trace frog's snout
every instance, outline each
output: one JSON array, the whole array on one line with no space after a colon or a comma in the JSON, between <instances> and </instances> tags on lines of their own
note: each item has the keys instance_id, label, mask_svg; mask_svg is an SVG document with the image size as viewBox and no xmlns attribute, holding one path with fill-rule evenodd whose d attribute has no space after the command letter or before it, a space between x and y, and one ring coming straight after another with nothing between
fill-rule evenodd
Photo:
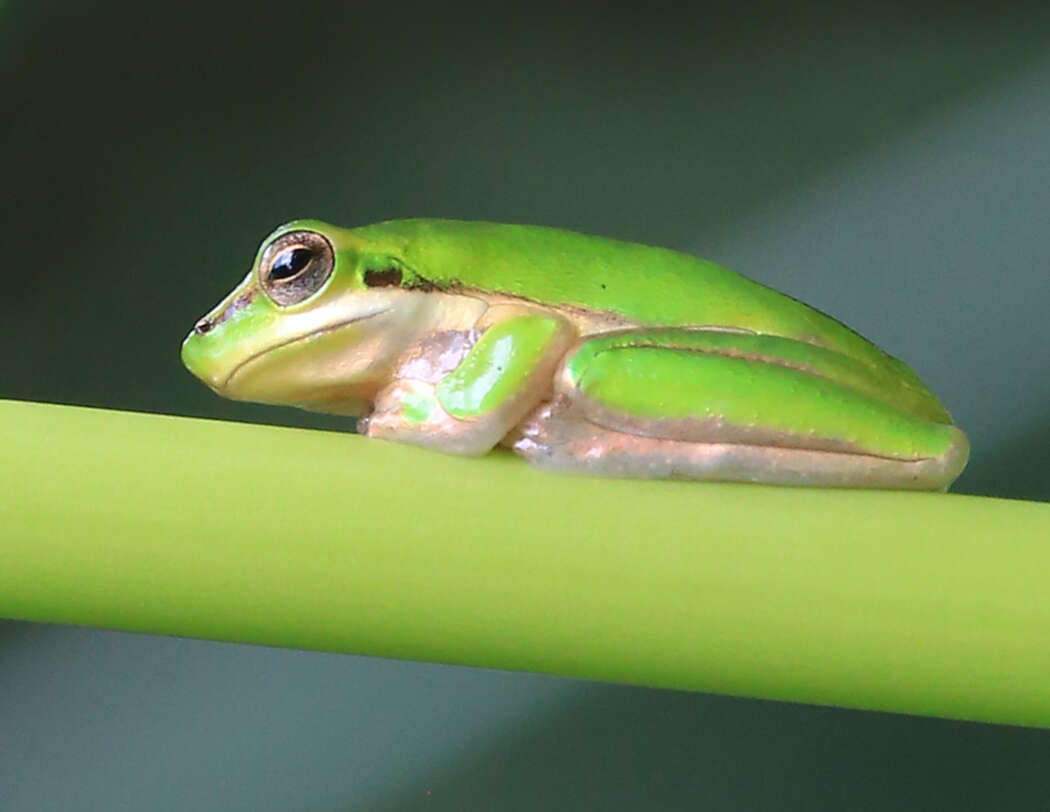
<instances>
[{"instance_id":1,"label":"frog's snout","mask_svg":"<svg viewBox=\"0 0 1050 812\"><path fill-rule=\"evenodd\" d=\"M215 326L206 318L199 321L183 341L180 354L182 362L191 373L215 391L219 392L224 382L222 373L218 366L210 359L201 339Z\"/></svg>"},{"instance_id":2,"label":"frog's snout","mask_svg":"<svg viewBox=\"0 0 1050 812\"><path fill-rule=\"evenodd\" d=\"M222 394L240 354L230 350L231 341L223 339L223 333L228 325L244 317L255 299L255 291L251 288L244 290L236 290L214 309L197 320L182 344L181 359L188 370L217 393Z\"/></svg>"}]
</instances>

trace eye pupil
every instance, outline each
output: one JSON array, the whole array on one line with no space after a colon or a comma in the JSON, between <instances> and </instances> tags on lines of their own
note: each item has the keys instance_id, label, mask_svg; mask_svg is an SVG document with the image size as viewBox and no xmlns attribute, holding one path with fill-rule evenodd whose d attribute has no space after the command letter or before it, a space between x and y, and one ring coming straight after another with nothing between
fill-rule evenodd
<instances>
[{"instance_id":1,"label":"eye pupil","mask_svg":"<svg viewBox=\"0 0 1050 812\"><path fill-rule=\"evenodd\" d=\"M313 256L313 252L306 248L298 247L283 253L274 261L271 271L271 278L276 281L290 278L296 275L306 268Z\"/></svg>"}]
</instances>

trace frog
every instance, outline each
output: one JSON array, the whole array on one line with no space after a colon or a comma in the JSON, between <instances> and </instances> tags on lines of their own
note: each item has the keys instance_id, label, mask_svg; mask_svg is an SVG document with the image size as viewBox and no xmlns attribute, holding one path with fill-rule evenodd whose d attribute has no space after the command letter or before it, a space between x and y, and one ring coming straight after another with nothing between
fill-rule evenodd
<instances>
[{"instance_id":1,"label":"frog","mask_svg":"<svg viewBox=\"0 0 1050 812\"><path fill-rule=\"evenodd\" d=\"M970 443L945 408L911 368L829 315L719 264L670 249L542 226L416 217L345 229L312 218L286 222L264 240L246 277L189 331L180 354L187 369L220 396L355 418L359 434L474 458L499 448L509 449L539 469L582 475L823 487L945 491L966 466Z\"/></svg>"}]
</instances>

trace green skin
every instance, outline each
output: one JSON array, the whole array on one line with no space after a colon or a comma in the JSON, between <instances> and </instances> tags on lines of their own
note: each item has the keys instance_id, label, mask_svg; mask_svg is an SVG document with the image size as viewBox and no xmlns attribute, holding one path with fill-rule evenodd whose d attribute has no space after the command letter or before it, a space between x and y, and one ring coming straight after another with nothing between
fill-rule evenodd
<instances>
[{"instance_id":1,"label":"green skin","mask_svg":"<svg viewBox=\"0 0 1050 812\"><path fill-rule=\"evenodd\" d=\"M343 229L308 219L287 224L266 239L247 278L188 335L181 352L186 366L221 395L349 415L371 415L361 423L365 433L456 453L481 454L502 441L539 465L584 473L846 486L945 489L965 465L969 445L944 408L909 368L831 317L715 264L674 251L540 227L416 219ZM303 270L293 294L273 294L272 268L291 273L287 257L301 234L313 235L313 256L331 252L328 275L309 282ZM438 369L438 340L454 342L454 367Z\"/></svg>"}]
</instances>

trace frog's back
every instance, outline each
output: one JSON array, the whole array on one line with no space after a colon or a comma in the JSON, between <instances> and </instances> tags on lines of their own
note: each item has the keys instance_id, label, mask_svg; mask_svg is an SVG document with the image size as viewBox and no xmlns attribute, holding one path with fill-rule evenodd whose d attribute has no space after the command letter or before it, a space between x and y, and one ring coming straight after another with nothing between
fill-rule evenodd
<instances>
[{"instance_id":1,"label":"frog's back","mask_svg":"<svg viewBox=\"0 0 1050 812\"><path fill-rule=\"evenodd\" d=\"M438 286L459 285L516 296L543 303L612 313L626 320L648 326L731 327L795 339L827 347L899 376L906 388L929 392L912 370L836 320L808 306L712 262L672 250L545 227L456 220L414 219L390 221L353 230L356 235L396 253L409 268Z\"/></svg>"},{"instance_id":2,"label":"frog's back","mask_svg":"<svg viewBox=\"0 0 1050 812\"><path fill-rule=\"evenodd\" d=\"M439 285L456 283L544 302L611 312L641 324L677 326L708 324L739 324L741 319L761 319L762 312L784 302L781 295L716 264L672 250L545 227L456 220L418 219L390 221L354 230L356 234L377 242L396 245L402 259L422 276Z\"/></svg>"}]
</instances>

